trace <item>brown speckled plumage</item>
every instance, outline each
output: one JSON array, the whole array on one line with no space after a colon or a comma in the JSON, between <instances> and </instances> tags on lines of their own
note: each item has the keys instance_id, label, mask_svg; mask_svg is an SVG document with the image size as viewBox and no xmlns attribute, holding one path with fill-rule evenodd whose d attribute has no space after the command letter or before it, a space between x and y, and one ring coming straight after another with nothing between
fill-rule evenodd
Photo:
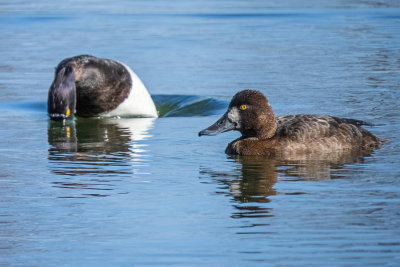
<instances>
[{"instance_id":1,"label":"brown speckled plumage","mask_svg":"<svg viewBox=\"0 0 400 267\"><path fill-rule=\"evenodd\" d=\"M241 155L280 156L287 156L297 154L330 152L342 150L368 150L380 147L383 142L368 131L360 126L369 124L359 120L340 118L331 116L303 114L275 117L271 107L263 94L254 90L245 90L236 94L233 98L229 106L228 111L217 123L200 132L199 135L212 135L229 130L237 130L241 132L242 136L228 145L226 149L226 154ZM220 126L224 123L229 124L231 128L226 127L220 131L217 126L218 122ZM242 110L241 105L246 105L246 109Z\"/></svg>"}]
</instances>

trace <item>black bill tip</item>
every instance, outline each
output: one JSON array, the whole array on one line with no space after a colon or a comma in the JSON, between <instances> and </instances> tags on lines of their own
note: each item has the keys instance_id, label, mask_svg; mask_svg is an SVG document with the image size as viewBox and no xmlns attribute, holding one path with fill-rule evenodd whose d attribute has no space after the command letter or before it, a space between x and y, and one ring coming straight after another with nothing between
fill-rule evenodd
<instances>
[{"instance_id":1,"label":"black bill tip","mask_svg":"<svg viewBox=\"0 0 400 267\"><path fill-rule=\"evenodd\" d=\"M224 132L237 129L239 124L236 122L231 121L228 117L228 113L226 113L218 120L212 125L198 133L198 136L204 136L202 135L211 136L217 135Z\"/></svg>"},{"instance_id":2,"label":"black bill tip","mask_svg":"<svg viewBox=\"0 0 400 267\"><path fill-rule=\"evenodd\" d=\"M211 130L208 128L206 129L205 129L199 132L198 135L199 137L204 135L205 136L212 136L217 135L221 132L219 131Z\"/></svg>"}]
</instances>

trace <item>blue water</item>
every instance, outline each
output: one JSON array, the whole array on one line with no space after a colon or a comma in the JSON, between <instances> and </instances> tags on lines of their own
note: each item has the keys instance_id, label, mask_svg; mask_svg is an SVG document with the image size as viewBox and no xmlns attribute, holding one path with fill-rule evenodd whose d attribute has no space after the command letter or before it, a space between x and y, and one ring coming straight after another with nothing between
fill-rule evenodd
<instances>
[{"instance_id":1,"label":"blue water","mask_svg":"<svg viewBox=\"0 0 400 267\"><path fill-rule=\"evenodd\" d=\"M343 266L400 265L400 121L400 4L396 1L237 1L233 0L215 1L49 1L29 2L21 0L0 2L0 265L11 266L165 265L262 266L314 265ZM283 159L269 159L250 157L234 157L224 154L225 146L240 134L231 132L212 137L198 137L197 133L214 122L225 110L233 93L246 88L262 90L278 115L301 113L327 114L369 121L376 126L367 129L390 143L368 155L330 155ZM54 67L64 58L80 54L89 54L125 62L138 74L152 95L161 117L157 119L129 118L86 119L80 118L65 123L49 122L46 112L47 91L54 75Z\"/></svg>"}]
</instances>

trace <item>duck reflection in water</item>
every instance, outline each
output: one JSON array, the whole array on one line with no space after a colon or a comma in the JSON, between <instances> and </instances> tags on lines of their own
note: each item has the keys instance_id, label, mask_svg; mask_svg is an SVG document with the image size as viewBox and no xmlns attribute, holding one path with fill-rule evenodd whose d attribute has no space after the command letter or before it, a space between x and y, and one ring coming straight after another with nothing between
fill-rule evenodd
<instances>
[{"instance_id":1,"label":"duck reflection in water","mask_svg":"<svg viewBox=\"0 0 400 267\"><path fill-rule=\"evenodd\" d=\"M232 214L232 218L257 217L268 217L273 216L272 211L266 204L272 201L271 196L278 195L296 195L307 194L307 192L296 191L290 192L278 192L274 186L279 181L302 181L313 180L315 181L340 178L347 172L352 171L345 166L354 163L362 163L365 157L370 155L372 151L340 151L335 153L299 155L283 158L276 157L272 158L260 156L231 156L229 157L239 164L236 170L228 172L222 172L204 167L200 169L200 175L203 181L211 178L221 185L216 193L219 194L229 194L233 199L233 205L238 211Z\"/></svg>"},{"instance_id":2,"label":"duck reflection in water","mask_svg":"<svg viewBox=\"0 0 400 267\"><path fill-rule=\"evenodd\" d=\"M126 118L122 119L102 118L79 118L71 121L65 120L63 123L58 121L50 121L48 129L48 141L50 145L48 158L49 160L50 169L53 173L65 176L63 181L56 181L52 182L58 187L95 189L100 190L111 190L110 179L106 177L113 177L112 180L120 179L125 175L131 176L135 171L138 166L145 164L146 149L146 145L140 142L150 136L147 131L153 126L154 119L150 118ZM88 175L91 177L89 182L84 182L77 176ZM88 179L88 176L82 179Z\"/></svg>"}]
</instances>

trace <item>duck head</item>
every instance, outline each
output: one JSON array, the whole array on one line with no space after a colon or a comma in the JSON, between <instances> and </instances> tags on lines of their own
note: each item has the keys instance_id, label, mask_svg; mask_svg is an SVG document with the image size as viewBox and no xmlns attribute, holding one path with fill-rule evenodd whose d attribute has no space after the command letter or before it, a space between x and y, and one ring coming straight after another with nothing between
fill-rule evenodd
<instances>
[{"instance_id":1,"label":"duck head","mask_svg":"<svg viewBox=\"0 0 400 267\"><path fill-rule=\"evenodd\" d=\"M56 69L56 72L54 80L51 85L49 90L47 106L48 112L50 119L58 120L73 117L74 112L76 104L76 96L75 77L74 72L72 67L67 65Z\"/></svg>"},{"instance_id":2,"label":"duck head","mask_svg":"<svg viewBox=\"0 0 400 267\"><path fill-rule=\"evenodd\" d=\"M206 135L216 135L227 131L234 130L240 131L243 137L255 137L259 139L267 139L272 137L275 133L277 125L276 119L274 113L265 96L261 92L254 90L244 90L239 92L232 98L227 111L217 122L205 129L199 132L199 136Z\"/></svg>"}]
</instances>

